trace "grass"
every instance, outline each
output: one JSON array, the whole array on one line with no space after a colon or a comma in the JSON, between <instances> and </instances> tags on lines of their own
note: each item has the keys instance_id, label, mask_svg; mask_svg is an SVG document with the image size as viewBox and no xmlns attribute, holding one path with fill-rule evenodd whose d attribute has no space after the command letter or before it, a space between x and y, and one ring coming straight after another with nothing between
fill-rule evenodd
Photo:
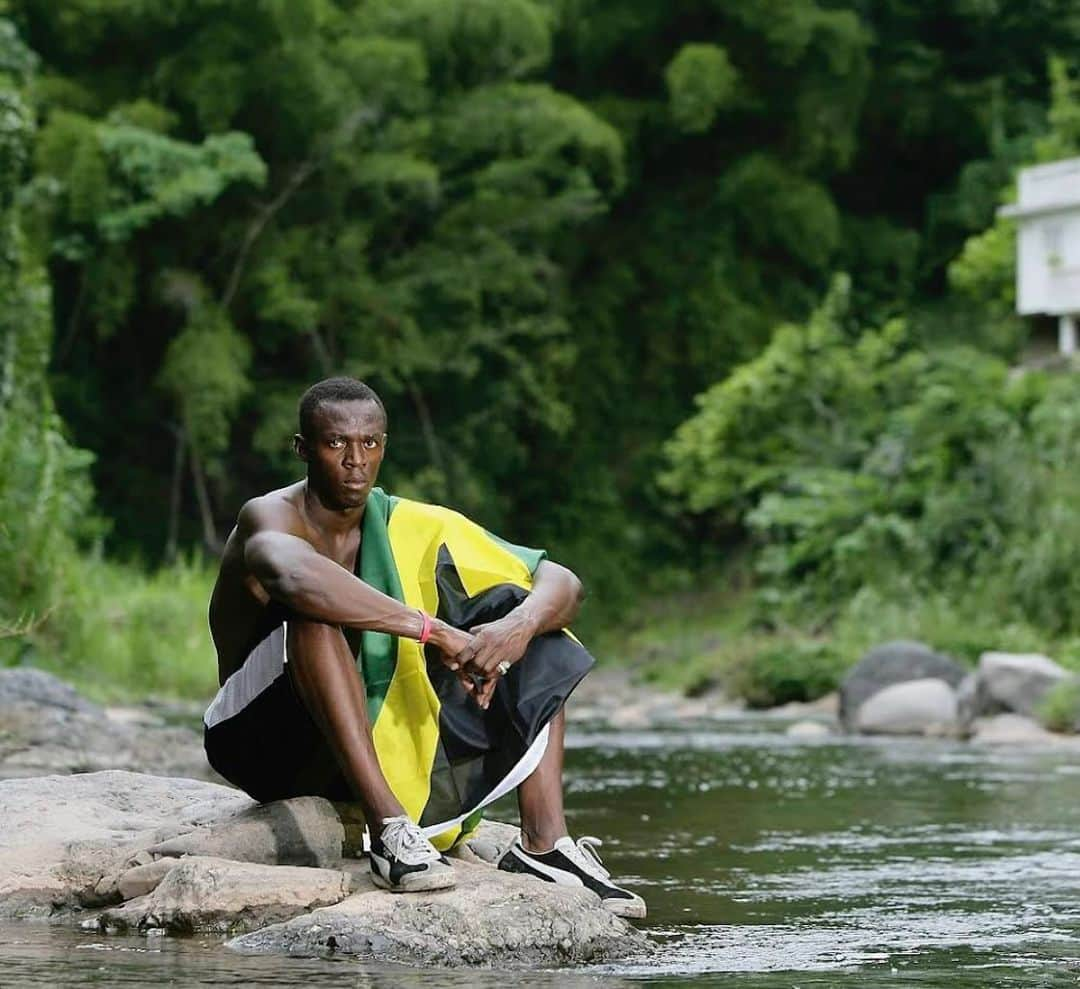
<instances>
[{"instance_id":1,"label":"grass","mask_svg":"<svg viewBox=\"0 0 1080 989\"><path fill-rule=\"evenodd\" d=\"M65 575L66 584L58 607L28 640L30 651L22 658L69 681L91 698L103 702L148 698L209 699L217 688L216 660L207 625L207 607L214 577L213 569L199 559L186 560L150 573L135 565L123 564L91 557L83 559Z\"/></svg>"}]
</instances>

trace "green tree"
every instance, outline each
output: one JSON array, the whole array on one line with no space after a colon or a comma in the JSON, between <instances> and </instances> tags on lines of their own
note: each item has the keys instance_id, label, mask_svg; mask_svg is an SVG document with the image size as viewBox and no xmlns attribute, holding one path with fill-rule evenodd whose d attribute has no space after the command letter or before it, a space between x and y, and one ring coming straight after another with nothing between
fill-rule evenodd
<instances>
[{"instance_id":1,"label":"green tree","mask_svg":"<svg viewBox=\"0 0 1080 989\"><path fill-rule=\"evenodd\" d=\"M0 295L5 302L0 320L0 525L0 661L19 654L30 631L56 606L62 581L75 556L77 540L94 532L94 520L89 516L92 496L88 469L93 456L71 445L53 403L46 374L52 335L49 288L40 260L29 251L23 228L22 205L35 119L29 95L37 62L8 21L0 20Z\"/></svg>"}]
</instances>

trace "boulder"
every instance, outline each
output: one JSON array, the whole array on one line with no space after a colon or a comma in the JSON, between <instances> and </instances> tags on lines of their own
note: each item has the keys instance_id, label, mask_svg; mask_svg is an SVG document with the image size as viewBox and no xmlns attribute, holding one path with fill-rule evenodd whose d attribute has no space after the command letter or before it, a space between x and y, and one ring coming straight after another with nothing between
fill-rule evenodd
<instances>
[{"instance_id":1,"label":"boulder","mask_svg":"<svg viewBox=\"0 0 1080 989\"><path fill-rule=\"evenodd\" d=\"M1003 712L1011 712L1031 716L1053 686L1070 677L1070 673L1048 657L1037 654L1015 654L996 652L986 652L981 655L976 672L975 714L979 716Z\"/></svg>"},{"instance_id":2,"label":"boulder","mask_svg":"<svg viewBox=\"0 0 1080 989\"><path fill-rule=\"evenodd\" d=\"M204 781L166 778L120 771L106 771L91 774L0 780L0 917L47 915L121 900L117 881L134 866L149 863L155 858L145 850L166 839L187 833L210 821L229 817L255 804L249 797L233 789Z\"/></svg>"},{"instance_id":3,"label":"boulder","mask_svg":"<svg viewBox=\"0 0 1080 989\"><path fill-rule=\"evenodd\" d=\"M650 941L627 922L603 909L592 891L558 886L527 877L498 872L486 865L454 862L459 884L450 890L394 896L381 891L361 891L333 905L228 941L228 947L247 953L308 957L337 954L430 967L512 965L525 967L614 960L649 953Z\"/></svg>"},{"instance_id":4,"label":"boulder","mask_svg":"<svg viewBox=\"0 0 1080 989\"><path fill-rule=\"evenodd\" d=\"M846 675L840 689L839 716L842 725L849 730L853 730L856 713L870 697L887 687L909 681L932 678L943 681L952 688L957 687L967 672L963 666L949 657L935 652L922 643L910 641L894 641L871 648Z\"/></svg>"},{"instance_id":5,"label":"boulder","mask_svg":"<svg viewBox=\"0 0 1080 989\"><path fill-rule=\"evenodd\" d=\"M959 729L957 696L952 686L944 680L936 678L925 678L891 685L876 692L859 707L854 718L854 729L861 733L868 734L934 735L957 734Z\"/></svg>"},{"instance_id":6,"label":"boulder","mask_svg":"<svg viewBox=\"0 0 1080 989\"><path fill-rule=\"evenodd\" d=\"M350 894L353 884L349 873L341 870L257 864L204 857L192 857L179 860L161 860L169 866L168 871L152 891L115 908L104 910L92 924L103 931L160 930L175 934L200 932L237 933L284 921L310 910L339 902Z\"/></svg>"},{"instance_id":7,"label":"boulder","mask_svg":"<svg viewBox=\"0 0 1080 989\"><path fill-rule=\"evenodd\" d=\"M192 729L168 726L153 717L137 720L122 712L112 718L107 710L80 696L75 690L52 675L30 667L0 669L0 778L20 777L114 769L130 769L191 778L218 779L206 761L200 736Z\"/></svg>"}]
</instances>

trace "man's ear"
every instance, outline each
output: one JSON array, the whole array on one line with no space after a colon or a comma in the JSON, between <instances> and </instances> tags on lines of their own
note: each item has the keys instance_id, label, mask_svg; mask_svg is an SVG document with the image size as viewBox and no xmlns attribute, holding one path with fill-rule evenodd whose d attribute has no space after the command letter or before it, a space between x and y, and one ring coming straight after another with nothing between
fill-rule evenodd
<instances>
[{"instance_id":1,"label":"man's ear","mask_svg":"<svg viewBox=\"0 0 1080 989\"><path fill-rule=\"evenodd\" d=\"M293 449L299 459L305 462L308 462L308 447L305 439L302 434L298 433L293 436Z\"/></svg>"}]
</instances>

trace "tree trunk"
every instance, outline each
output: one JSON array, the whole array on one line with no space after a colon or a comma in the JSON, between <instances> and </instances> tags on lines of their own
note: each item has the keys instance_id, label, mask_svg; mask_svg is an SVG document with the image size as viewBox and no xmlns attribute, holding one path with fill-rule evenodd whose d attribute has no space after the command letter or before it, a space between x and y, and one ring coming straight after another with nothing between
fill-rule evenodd
<instances>
[{"instance_id":1,"label":"tree trunk","mask_svg":"<svg viewBox=\"0 0 1080 989\"><path fill-rule=\"evenodd\" d=\"M443 457L440 443L435 430L433 419L423 394L413 379L409 378L407 382L408 391L415 407L431 462L444 478L448 500L454 502L457 487L450 463Z\"/></svg>"},{"instance_id":2,"label":"tree trunk","mask_svg":"<svg viewBox=\"0 0 1080 989\"><path fill-rule=\"evenodd\" d=\"M174 562L178 549L180 511L182 506L182 494L187 435L182 426L174 429L176 436L171 484L166 546L164 556L167 563Z\"/></svg>"},{"instance_id":3,"label":"tree trunk","mask_svg":"<svg viewBox=\"0 0 1080 989\"><path fill-rule=\"evenodd\" d=\"M217 532L204 471L198 453L193 447L190 453L190 461L196 497L198 504L203 530L203 539L207 550L215 555L221 556L224 545Z\"/></svg>"}]
</instances>

